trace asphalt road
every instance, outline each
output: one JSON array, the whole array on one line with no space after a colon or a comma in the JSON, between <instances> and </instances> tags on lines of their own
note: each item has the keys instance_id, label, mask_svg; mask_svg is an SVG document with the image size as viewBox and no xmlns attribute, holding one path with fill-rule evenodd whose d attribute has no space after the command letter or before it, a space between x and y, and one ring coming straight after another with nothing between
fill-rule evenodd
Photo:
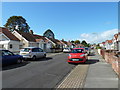
<instances>
[{"instance_id":1,"label":"asphalt road","mask_svg":"<svg viewBox=\"0 0 120 90\"><path fill-rule=\"evenodd\" d=\"M56 87L56 85L62 81L67 74L68 76L68 73L76 66L72 64L68 64L67 61L66 63L68 54L64 53L66 54L61 54L49 57L48 57L45 59L40 59L37 61L26 61L22 64L18 64L9 66L3 68L2 75L2 87L5 88L52 88Z\"/></svg>"}]
</instances>

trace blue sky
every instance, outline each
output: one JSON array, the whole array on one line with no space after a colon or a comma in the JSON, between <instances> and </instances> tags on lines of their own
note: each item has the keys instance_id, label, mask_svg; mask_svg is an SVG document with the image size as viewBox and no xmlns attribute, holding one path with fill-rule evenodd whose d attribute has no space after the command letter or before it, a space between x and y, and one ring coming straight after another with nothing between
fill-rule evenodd
<instances>
[{"instance_id":1,"label":"blue sky","mask_svg":"<svg viewBox=\"0 0 120 90\"><path fill-rule=\"evenodd\" d=\"M103 40L96 40L96 39L93 41L88 40L90 39L89 37L100 39L100 38L99 34L103 35L102 34L109 31L110 31L114 32L112 33L109 32L110 36L105 37L105 39L110 39L114 33L115 33L116 33L118 26L118 3L116 2L15 2L3 2L2 5L2 25L4 25L9 17L14 15L19 16L23 16L27 21L27 22L32 30L36 33L42 35L47 29L51 29L54 32L55 36L56 39L60 39L60 41L63 37L66 40L75 40L77 39L82 40L84 39L89 42L99 42Z\"/></svg>"}]
</instances>

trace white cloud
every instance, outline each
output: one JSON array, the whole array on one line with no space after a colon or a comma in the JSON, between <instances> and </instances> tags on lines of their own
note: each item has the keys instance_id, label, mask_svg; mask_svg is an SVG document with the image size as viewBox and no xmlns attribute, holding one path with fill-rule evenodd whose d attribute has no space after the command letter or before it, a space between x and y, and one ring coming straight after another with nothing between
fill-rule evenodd
<instances>
[{"instance_id":1,"label":"white cloud","mask_svg":"<svg viewBox=\"0 0 120 90\"><path fill-rule=\"evenodd\" d=\"M89 43L98 43L103 42L103 41L112 39L114 34L118 33L118 29L111 29L113 30L109 30L99 33L85 33L81 34L79 39L80 41L85 40Z\"/></svg>"}]
</instances>

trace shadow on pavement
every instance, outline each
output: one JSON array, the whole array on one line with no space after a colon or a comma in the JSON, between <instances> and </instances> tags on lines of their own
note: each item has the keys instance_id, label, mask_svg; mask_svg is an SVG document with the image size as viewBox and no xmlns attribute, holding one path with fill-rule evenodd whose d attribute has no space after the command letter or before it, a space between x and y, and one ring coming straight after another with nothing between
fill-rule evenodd
<instances>
[{"instance_id":1,"label":"shadow on pavement","mask_svg":"<svg viewBox=\"0 0 120 90\"><path fill-rule=\"evenodd\" d=\"M90 59L86 61L85 64L94 64L100 61L97 59Z\"/></svg>"},{"instance_id":2,"label":"shadow on pavement","mask_svg":"<svg viewBox=\"0 0 120 90\"><path fill-rule=\"evenodd\" d=\"M88 60L84 63L69 63L75 65L81 65L79 64L83 65L90 64L94 64L100 61L97 59L90 59Z\"/></svg>"},{"instance_id":3,"label":"shadow on pavement","mask_svg":"<svg viewBox=\"0 0 120 90\"><path fill-rule=\"evenodd\" d=\"M92 53L87 56L95 56L97 54L94 53Z\"/></svg>"},{"instance_id":4,"label":"shadow on pavement","mask_svg":"<svg viewBox=\"0 0 120 90\"><path fill-rule=\"evenodd\" d=\"M3 71L6 70L18 68L24 66L28 64L30 62L24 62L20 64L16 64L4 66L2 68Z\"/></svg>"}]
</instances>

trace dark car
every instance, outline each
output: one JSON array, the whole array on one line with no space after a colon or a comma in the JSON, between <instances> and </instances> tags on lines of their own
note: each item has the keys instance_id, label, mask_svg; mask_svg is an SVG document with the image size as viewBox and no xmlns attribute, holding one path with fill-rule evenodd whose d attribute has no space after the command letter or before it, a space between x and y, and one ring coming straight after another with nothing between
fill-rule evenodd
<instances>
[{"instance_id":1,"label":"dark car","mask_svg":"<svg viewBox=\"0 0 120 90\"><path fill-rule=\"evenodd\" d=\"M24 58L20 55L16 55L11 52L8 50L0 50L0 60L2 64L2 66L11 64L16 63L22 63L23 59Z\"/></svg>"}]
</instances>

